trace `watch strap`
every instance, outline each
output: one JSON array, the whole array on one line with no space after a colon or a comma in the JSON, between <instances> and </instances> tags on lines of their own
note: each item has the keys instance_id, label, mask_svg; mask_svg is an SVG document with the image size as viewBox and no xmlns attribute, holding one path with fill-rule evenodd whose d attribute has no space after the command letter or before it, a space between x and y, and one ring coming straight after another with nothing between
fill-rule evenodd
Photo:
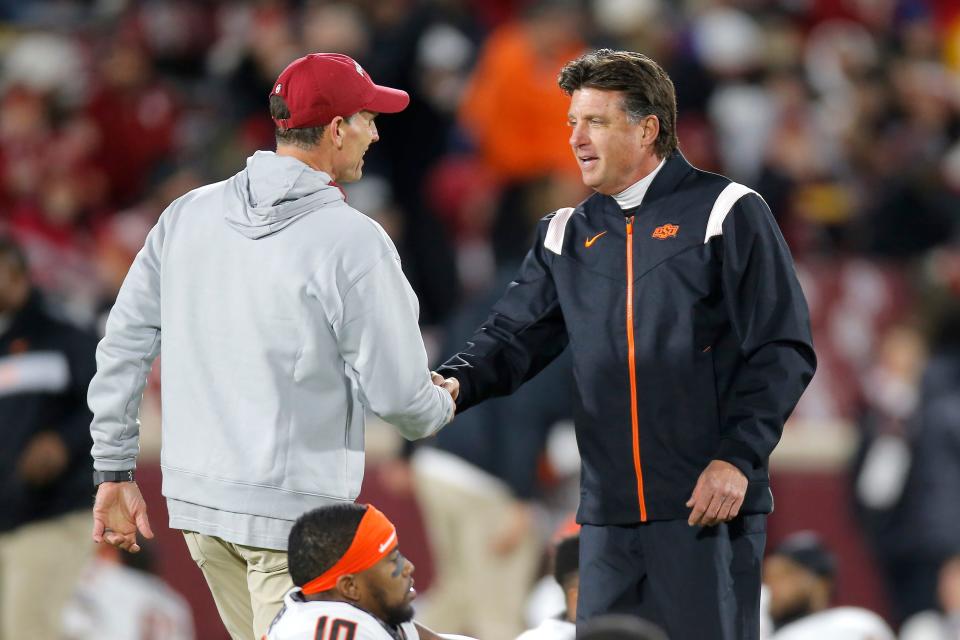
<instances>
[{"instance_id":1,"label":"watch strap","mask_svg":"<svg viewBox=\"0 0 960 640\"><path fill-rule=\"evenodd\" d=\"M94 470L93 475L93 481L95 487L105 482L130 482L134 481L134 472L133 468L128 470L116 471L106 471Z\"/></svg>"}]
</instances>

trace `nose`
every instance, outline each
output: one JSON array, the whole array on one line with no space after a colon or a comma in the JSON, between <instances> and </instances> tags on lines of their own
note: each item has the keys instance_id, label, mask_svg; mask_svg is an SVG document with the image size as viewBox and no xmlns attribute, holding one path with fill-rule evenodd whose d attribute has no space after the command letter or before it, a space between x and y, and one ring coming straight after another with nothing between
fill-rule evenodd
<instances>
[{"instance_id":1,"label":"nose","mask_svg":"<svg viewBox=\"0 0 960 640\"><path fill-rule=\"evenodd\" d=\"M405 564L403 576L407 577L411 576L415 569L415 565L409 560L405 558Z\"/></svg>"},{"instance_id":2,"label":"nose","mask_svg":"<svg viewBox=\"0 0 960 640\"><path fill-rule=\"evenodd\" d=\"M379 141L379 136L377 127L375 122L371 121L370 125L372 137L371 138L371 143Z\"/></svg>"},{"instance_id":3,"label":"nose","mask_svg":"<svg viewBox=\"0 0 960 640\"><path fill-rule=\"evenodd\" d=\"M571 133L569 140L570 145L575 149L589 142L589 138L586 133L586 130L583 124L578 122L572 126Z\"/></svg>"}]
</instances>

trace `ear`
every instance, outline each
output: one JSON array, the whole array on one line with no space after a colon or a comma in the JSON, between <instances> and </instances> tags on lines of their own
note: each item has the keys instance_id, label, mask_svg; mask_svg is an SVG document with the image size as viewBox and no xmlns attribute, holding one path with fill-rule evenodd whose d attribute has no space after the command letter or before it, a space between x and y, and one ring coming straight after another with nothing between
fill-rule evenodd
<instances>
[{"instance_id":1,"label":"ear","mask_svg":"<svg viewBox=\"0 0 960 640\"><path fill-rule=\"evenodd\" d=\"M342 598L351 602L356 602L360 600L361 596L361 588L356 575L352 574L346 574L338 578L335 588Z\"/></svg>"},{"instance_id":2,"label":"ear","mask_svg":"<svg viewBox=\"0 0 960 640\"><path fill-rule=\"evenodd\" d=\"M341 128L341 124L345 122L344 118L340 116L335 116L331 121L327 128L330 133L332 141L338 150L343 147L344 139L344 134Z\"/></svg>"},{"instance_id":3,"label":"ear","mask_svg":"<svg viewBox=\"0 0 960 640\"><path fill-rule=\"evenodd\" d=\"M658 116L650 115L644 118L642 140L644 145L652 145L656 142L660 129Z\"/></svg>"}]
</instances>

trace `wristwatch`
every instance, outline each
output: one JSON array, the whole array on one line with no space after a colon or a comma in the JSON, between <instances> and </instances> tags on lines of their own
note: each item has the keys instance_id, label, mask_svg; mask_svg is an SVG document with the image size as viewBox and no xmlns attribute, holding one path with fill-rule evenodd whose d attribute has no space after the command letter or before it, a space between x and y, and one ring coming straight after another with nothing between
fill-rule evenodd
<instances>
[{"instance_id":1,"label":"wristwatch","mask_svg":"<svg viewBox=\"0 0 960 640\"><path fill-rule=\"evenodd\" d=\"M94 470L93 475L93 480L94 488L105 482L130 482L134 481L134 472L133 468L128 470L116 471L104 471Z\"/></svg>"}]
</instances>

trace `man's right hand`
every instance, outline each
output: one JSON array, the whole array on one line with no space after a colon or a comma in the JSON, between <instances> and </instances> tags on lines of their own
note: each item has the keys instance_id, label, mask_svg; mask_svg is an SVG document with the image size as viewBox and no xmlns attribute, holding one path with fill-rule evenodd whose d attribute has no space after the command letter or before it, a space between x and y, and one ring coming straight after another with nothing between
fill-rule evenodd
<instances>
[{"instance_id":1,"label":"man's right hand","mask_svg":"<svg viewBox=\"0 0 960 640\"><path fill-rule=\"evenodd\" d=\"M449 392L453 400L456 401L459 394L460 384L458 379L451 377L446 379L436 372L431 372L431 380L434 385L442 387Z\"/></svg>"},{"instance_id":2,"label":"man's right hand","mask_svg":"<svg viewBox=\"0 0 960 640\"><path fill-rule=\"evenodd\" d=\"M93 540L97 543L104 541L111 545L132 553L140 552L140 547L137 543L137 530L146 538L151 540L154 536L147 515L147 507L138 486L135 482L105 482L99 485L93 510Z\"/></svg>"},{"instance_id":3,"label":"man's right hand","mask_svg":"<svg viewBox=\"0 0 960 640\"><path fill-rule=\"evenodd\" d=\"M741 470L729 462L721 460L712 460L701 474L692 494L685 505L692 510L688 520L689 526L713 526L723 522L728 522L737 516L743 503L748 485L748 480Z\"/></svg>"}]
</instances>

